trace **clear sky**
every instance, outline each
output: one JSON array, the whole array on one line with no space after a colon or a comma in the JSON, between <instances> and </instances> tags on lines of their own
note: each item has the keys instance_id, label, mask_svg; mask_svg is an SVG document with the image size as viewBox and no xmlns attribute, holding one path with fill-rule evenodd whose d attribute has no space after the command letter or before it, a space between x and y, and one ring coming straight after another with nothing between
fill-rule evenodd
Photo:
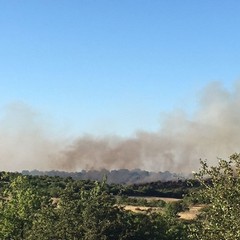
<instances>
[{"instance_id":1,"label":"clear sky","mask_svg":"<svg viewBox=\"0 0 240 240\"><path fill-rule=\"evenodd\" d=\"M51 120L58 127L66 126L75 134L89 133L94 134L108 134L129 135L138 129L154 131L160 127L159 122L164 112L170 112L176 108L181 108L188 112L194 111L197 97L200 90L209 83L216 80L222 82L225 87L230 88L235 81L240 78L240 2L236 0L182 0L119 0L0 0L0 102L1 112L7 104L22 102Z\"/></svg>"}]
</instances>

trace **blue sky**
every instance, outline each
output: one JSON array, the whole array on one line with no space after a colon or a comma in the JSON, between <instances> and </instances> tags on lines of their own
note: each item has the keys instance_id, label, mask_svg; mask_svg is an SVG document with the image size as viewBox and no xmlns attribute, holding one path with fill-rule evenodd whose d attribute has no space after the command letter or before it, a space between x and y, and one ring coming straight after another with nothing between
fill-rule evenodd
<instances>
[{"instance_id":1,"label":"blue sky","mask_svg":"<svg viewBox=\"0 0 240 240\"><path fill-rule=\"evenodd\" d=\"M186 0L182 1L148 0L123 0L119 1L113 0L27 0L23 1L15 0L6 1L0 0L0 28L1 32L0 41L0 106L3 113L5 106L14 103L24 103L50 120L57 127L67 127L71 133L78 135L83 133L130 135L139 129L150 131L155 131L160 128L160 120L165 113L170 112L177 108L181 108L190 113L194 112L197 102L199 91L212 81L220 81L227 88L231 88L240 76L240 33L239 29L240 17L240 2L236 0L220 1L215 0L207 1Z\"/></svg>"}]
</instances>

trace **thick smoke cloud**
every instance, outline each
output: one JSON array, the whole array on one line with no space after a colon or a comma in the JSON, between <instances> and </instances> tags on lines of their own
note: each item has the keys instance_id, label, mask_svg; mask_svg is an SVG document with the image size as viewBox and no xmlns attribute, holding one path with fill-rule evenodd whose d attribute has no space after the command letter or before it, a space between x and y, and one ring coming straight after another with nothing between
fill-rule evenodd
<instances>
[{"instance_id":1,"label":"thick smoke cloud","mask_svg":"<svg viewBox=\"0 0 240 240\"><path fill-rule=\"evenodd\" d=\"M127 139L113 138L95 138L90 136L78 138L64 154L62 161L62 166L67 169L92 168L96 169L103 168L111 169L120 168L126 168L128 169L139 168L147 170L160 171L168 170L176 172L190 172L198 167L200 158L204 159L206 158L212 163L216 162L218 157L226 158L233 153L240 151L240 94L240 83L236 83L233 91L228 91L218 82L214 82L209 85L203 90L199 100L199 104L193 116L189 119L184 111L179 110L166 114L159 131L154 133L143 131L139 131L132 137Z\"/></svg>"},{"instance_id":2,"label":"thick smoke cloud","mask_svg":"<svg viewBox=\"0 0 240 240\"><path fill-rule=\"evenodd\" d=\"M63 139L58 140L50 138L46 131L36 123L34 114L22 109L17 109L19 116L8 114L2 120L0 132L1 137L0 142L0 159L1 167L12 170L31 169L43 169L47 170L52 169L77 171L83 169L117 169L124 168L131 169L138 168L146 170L159 171L169 170L175 172L190 172L198 167L200 158L207 159L212 163L217 162L217 157L221 157L225 158L235 152L239 152L240 134L240 95L238 94L240 90L240 82L236 83L233 91L226 90L219 82L214 82L207 86L203 91L199 99L199 103L194 114L190 117L182 110L177 110L165 115L163 120L160 125L160 130L154 133L143 131L136 132L134 136L127 138L121 138L117 136L111 136L95 137L90 135L86 136L81 136L70 144ZM16 112L15 108L9 112Z\"/></svg>"}]
</instances>

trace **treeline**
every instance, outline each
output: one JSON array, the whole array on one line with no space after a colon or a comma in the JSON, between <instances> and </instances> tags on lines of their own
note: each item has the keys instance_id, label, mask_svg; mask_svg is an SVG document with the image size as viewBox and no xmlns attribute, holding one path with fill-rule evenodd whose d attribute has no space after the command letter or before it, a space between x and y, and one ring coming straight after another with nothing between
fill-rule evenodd
<instances>
[{"instance_id":1,"label":"treeline","mask_svg":"<svg viewBox=\"0 0 240 240\"><path fill-rule=\"evenodd\" d=\"M166 181L166 177L164 181L159 181L143 183L133 184L123 184L109 183L109 176L100 174L96 180L100 181L105 177L108 184L107 191L112 194L116 195L139 196L150 196L161 197L182 198L186 195L191 191L199 187L199 181L177 179L171 178L171 180ZM83 180L76 177L76 176L66 172L65 171L61 178L59 172L49 172L45 175L41 174L37 174L31 175L29 171L28 174L25 170L24 175L28 176L29 180L35 182L35 183L41 179L41 184L40 182L37 184L41 185L50 191L53 196L57 197L61 191L65 188L67 182L74 181L77 186L82 187L83 184L87 188L92 183L91 178Z\"/></svg>"},{"instance_id":2,"label":"treeline","mask_svg":"<svg viewBox=\"0 0 240 240\"><path fill-rule=\"evenodd\" d=\"M193 180L187 179L189 180L181 180L173 181L175 180L167 181L160 181L148 183L139 184L135 184L126 186L121 186L121 193L126 195L129 196L151 196L158 197L177 198L182 199L182 198L190 193L190 192L195 191L200 187L200 185L199 181Z\"/></svg>"},{"instance_id":3,"label":"treeline","mask_svg":"<svg viewBox=\"0 0 240 240\"><path fill-rule=\"evenodd\" d=\"M106 191L110 194L116 195L137 196L148 196L159 197L182 198L186 195L191 191L197 189L199 186L199 182L194 180L170 180L168 181L159 181L146 183L136 184L116 184L112 183L110 184L106 184ZM91 188L94 182L94 181L88 179L86 180L79 180L67 175L65 177L61 177L57 175L52 176L48 175L30 175L26 175L27 178L33 186L38 186L42 191L46 191L53 197L59 197L62 191L66 188L67 184L72 183L77 191L83 188L87 190ZM105 181L108 182L108 177L104 174L100 181L105 178ZM12 176L21 175L20 173L11 173ZM0 172L0 176L2 176L4 172Z\"/></svg>"},{"instance_id":4,"label":"treeline","mask_svg":"<svg viewBox=\"0 0 240 240\"><path fill-rule=\"evenodd\" d=\"M138 169L130 170L126 169L112 170L110 171L106 169L100 170L88 170L90 171L83 170L79 172L52 171L44 171L34 170L30 171L26 170L22 171L22 175L45 176L43 175L52 176L59 176L65 178L70 177L76 180L94 180L101 181L104 176L108 177L107 178L107 183L112 184L110 183L119 184L135 184L151 182L160 181L175 181L181 179L185 179L185 177L168 171L162 172L151 172Z\"/></svg>"}]
</instances>

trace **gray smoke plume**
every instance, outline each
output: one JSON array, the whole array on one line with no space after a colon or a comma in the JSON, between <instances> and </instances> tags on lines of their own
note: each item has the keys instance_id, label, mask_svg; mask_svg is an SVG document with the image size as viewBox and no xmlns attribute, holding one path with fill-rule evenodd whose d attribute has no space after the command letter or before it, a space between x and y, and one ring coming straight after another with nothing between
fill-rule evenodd
<instances>
[{"instance_id":1,"label":"gray smoke plume","mask_svg":"<svg viewBox=\"0 0 240 240\"><path fill-rule=\"evenodd\" d=\"M47 170L54 169L72 171L78 171L82 169L122 169L120 168L131 169L138 168L155 172L169 170L173 172L190 172L198 167L200 158L207 159L213 164L217 161L217 157L225 158L235 152L239 152L240 148L240 82L236 83L233 91L229 91L222 86L220 82L214 82L207 86L203 91L199 99L199 103L194 114L190 117L182 110L177 110L164 115L164 120L161 122L159 131L154 133L145 131L137 131L135 135L128 138L123 138L116 136L111 136L95 137L91 135L82 136L75 140L70 144L63 139L57 140L50 137L46 130L39 126L35 115L31 111L27 111L24 107L15 106L1 121L0 135L0 159L1 169L17 170L28 169L43 169ZM16 118L16 111L18 115Z\"/></svg>"},{"instance_id":2,"label":"gray smoke plume","mask_svg":"<svg viewBox=\"0 0 240 240\"><path fill-rule=\"evenodd\" d=\"M63 168L71 170L80 168L91 169L99 169L104 168L109 169L124 168L131 169L138 168L155 171L162 171L169 170L175 172L190 172L199 167L199 158L207 159L212 163L216 162L218 157L226 158L233 153L240 150L240 83L236 83L235 87L233 91L228 91L222 86L220 82L213 82L204 89L199 100L199 105L193 116L189 119L184 111L177 110L166 115L162 123L159 131L154 133L143 131L136 132L135 136L127 139L123 139L115 137L95 138L91 136L82 137L76 140L69 149L64 152L61 162Z\"/></svg>"}]
</instances>

